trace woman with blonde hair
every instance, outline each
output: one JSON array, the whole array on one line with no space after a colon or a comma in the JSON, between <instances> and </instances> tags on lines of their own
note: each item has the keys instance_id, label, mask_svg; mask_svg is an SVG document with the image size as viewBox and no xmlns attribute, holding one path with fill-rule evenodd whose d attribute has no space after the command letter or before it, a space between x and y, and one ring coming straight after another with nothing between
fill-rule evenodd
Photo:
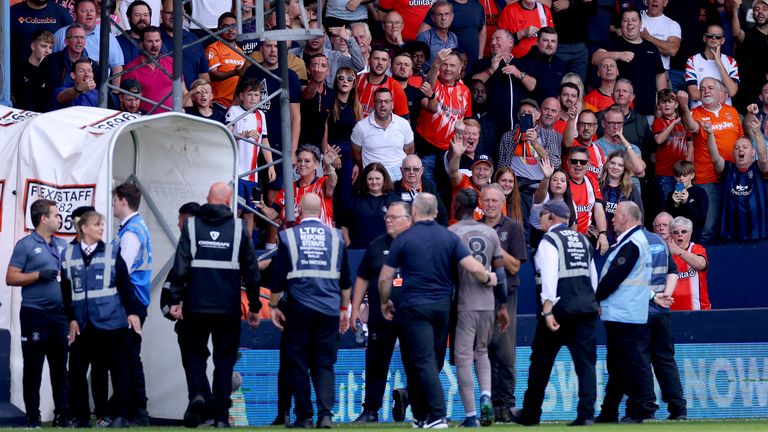
<instances>
[{"instance_id":1,"label":"woman with blonde hair","mask_svg":"<svg viewBox=\"0 0 768 432\"><path fill-rule=\"evenodd\" d=\"M639 188L631 181L632 173L625 167L629 164L626 159L626 153L623 151L617 151L609 154L599 178L599 185L602 193L607 225L607 239L609 244L615 243L617 236L613 228L612 219L618 205L621 201L633 201L643 210L643 205Z\"/></svg>"}]
</instances>

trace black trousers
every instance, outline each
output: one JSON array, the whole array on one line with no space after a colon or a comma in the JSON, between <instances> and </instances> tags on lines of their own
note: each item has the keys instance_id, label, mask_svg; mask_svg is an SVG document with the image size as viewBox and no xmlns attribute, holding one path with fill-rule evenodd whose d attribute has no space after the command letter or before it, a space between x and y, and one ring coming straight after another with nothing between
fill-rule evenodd
<instances>
[{"instance_id":1,"label":"black trousers","mask_svg":"<svg viewBox=\"0 0 768 432\"><path fill-rule=\"evenodd\" d=\"M673 415L687 415L687 403L683 396L683 391L676 362L674 358L674 341L671 334L671 313L650 313L648 320L648 329L650 333L650 340L642 353L644 361L651 364L655 375L659 383L663 401L668 404L668 412ZM603 405L610 409L616 407L614 411L606 411L613 415L617 415L618 406L624 394L618 392L620 388L609 380L609 384L606 388L606 393ZM653 387L649 390L653 393ZM650 381L651 387L654 382Z\"/></svg>"},{"instance_id":2,"label":"black trousers","mask_svg":"<svg viewBox=\"0 0 768 432\"><path fill-rule=\"evenodd\" d=\"M130 388L129 415L137 415L139 410L146 410L147 406L147 400L144 371L141 356L142 336L134 331L130 330L127 334L126 352L127 356L126 359L128 368ZM141 325L143 329L146 320L146 316L140 316Z\"/></svg>"},{"instance_id":3,"label":"black trousers","mask_svg":"<svg viewBox=\"0 0 768 432\"><path fill-rule=\"evenodd\" d=\"M421 421L441 419L446 416L445 398L439 375L443 367L446 350L450 304L450 299L435 303L401 308L399 314L402 336L401 340L403 363L410 365L406 370L408 385L409 399L414 417Z\"/></svg>"},{"instance_id":4,"label":"black trousers","mask_svg":"<svg viewBox=\"0 0 768 432\"><path fill-rule=\"evenodd\" d=\"M488 353L492 371L492 402L495 407L507 408L516 406L515 390L516 384L516 324L517 294L515 288L507 297L507 309L510 320L509 326L504 333L500 333L495 326L491 342L488 348Z\"/></svg>"},{"instance_id":5,"label":"black trousers","mask_svg":"<svg viewBox=\"0 0 768 432\"><path fill-rule=\"evenodd\" d=\"M368 322L368 344L365 355L366 366L365 375L365 396L364 409L371 412L377 412L381 408L386 385L389 368L396 343L401 334L401 327L395 322L382 321L384 322Z\"/></svg>"},{"instance_id":6,"label":"black trousers","mask_svg":"<svg viewBox=\"0 0 768 432\"><path fill-rule=\"evenodd\" d=\"M313 412L311 400L310 377L315 390L318 418L332 416L332 409L335 402L335 379L334 368L337 358L339 335L339 316L326 315L303 305L292 299L288 304L289 314L286 318L283 336L286 340L285 349L285 372L290 385L290 389L295 401L295 413L297 420L301 421L312 418Z\"/></svg>"},{"instance_id":7,"label":"black trousers","mask_svg":"<svg viewBox=\"0 0 768 432\"><path fill-rule=\"evenodd\" d=\"M44 361L48 360L55 410L56 414L66 415L68 410L68 391L67 370L66 366L69 347L67 339L68 335L68 322L62 306L55 310L42 310L25 307L20 308L21 342L24 367L23 376L23 396L26 408L27 418L40 418L40 391Z\"/></svg>"},{"instance_id":8,"label":"black trousers","mask_svg":"<svg viewBox=\"0 0 768 432\"><path fill-rule=\"evenodd\" d=\"M184 316L184 329L179 335L182 344L187 351L185 367L189 394L193 397L200 395L204 397L212 390L207 377L207 361L210 353L207 347L209 338L212 340L214 370L212 392L212 405L214 420L219 421L228 421L231 404L232 382L232 374L237 358L240 336L240 314L201 314L187 311Z\"/></svg>"},{"instance_id":9,"label":"black trousers","mask_svg":"<svg viewBox=\"0 0 768 432\"><path fill-rule=\"evenodd\" d=\"M540 420L546 387L549 381L555 359L562 346L567 346L573 361L579 384L578 396L577 417L585 419L594 419L596 396L596 375L595 371L596 357L596 328L598 320L596 313L583 315L559 318L560 327L556 332L552 332L541 317L538 320L530 360L528 387L525 393L523 407L523 417L531 421L536 421Z\"/></svg>"},{"instance_id":10,"label":"black trousers","mask_svg":"<svg viewBox=\"0 0 768 432\"><path fill-rule=\"evenodd\" d=\"M184 369L186 381L188 383L192 381L189 365L189 348L187 345L187 339L184 334L185 328L185 320L177 320L173 330L177 333L177 340L179 347L182 365ZM212 404L212 396L210 387L205 387L202 389L204 398L208 405ZM206 358L210 356L210 352L206 345L205 354ZM190 400L195 396L190 392L188 386L188 397Z\"/></svg>"},{"instance_id":11,"label":"black trousers","mask_svg":"<svg viewBox=\"0 0 768 432\"><path fill-rule=\"evenodd\" d=\"M643 353L647 352L650 339L649 327L645 324L634 324L606 321L604 323L607 339L607 356L606 360L609 377L605 391L605 397L602 405L601 416L608 418L618 418L618 409L621 399L621 395L627 394L626 411L626 416L636 419L645 419L652 418L657 407L654 401L653 386L650 363Z\"/></svg>"},{"instance_id":12,"label":"black trousers","mask_svg":"<svg viewBox=\"0 0 768 432\"><path fill-rule=\"evenodd\" d=\"M70 390L70 405L73 418L84 422L88 421L90 414L89 395L87 377L89 366L111 371L112 376L113 390L114 397L113 415L117 417L127 417L126 403L129 399L129 380L127 372L125 342L127 329L107 330L98 330L89 322L85 328L81 327L80 334L70 346L69 370Z\"/></svg>"}]
</instances>

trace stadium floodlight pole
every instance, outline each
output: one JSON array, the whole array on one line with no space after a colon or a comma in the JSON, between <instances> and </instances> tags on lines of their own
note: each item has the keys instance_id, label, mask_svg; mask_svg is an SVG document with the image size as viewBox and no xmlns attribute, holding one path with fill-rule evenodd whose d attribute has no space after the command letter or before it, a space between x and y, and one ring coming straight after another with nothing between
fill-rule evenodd
<instances>
[{"instance_id":1,"label":"stadium floodlight pole","mask_svg":"<svg viewBox=\"0 0 768 432\"><path fill-rule=\"evenodd\" d=\"M291 128L290 120L291 116L289 102L289 72L287 56L287 44L285 40L280 40L278 43L278 64L281 81L281 85L280 104L282 139L281 143L282 147L283 186L285 203L294 203L293 170L292 162L293 158ZM279 0L275 2L276 4L276 10L277 26L278 30L286 29L285 10L285 1ZM295 205L285 205L285 218L284 222L294 222L296 218L294 209Z\"/></svg>"},{"instance_id":2,"label":"stadium floodlight pole","mask_svg":"<svg viewBox=\"0 0 768 432\"><path fill-rule=\"evenodd\" d=\"M109 46L109 38L111 29L110 10L114 0L102 0L101 5L101 11L99 37L100 35L99 58L99 77L100 81L99 92L99 106L103 108L107 108L110 89L107 85L109 78L109 57L110 53Z\"/></svg>"},{"instance_id":3,"label":"stadium floodlight pole","mask_svg":"<svg viewBox=\"0 0 768 432\"><path fill-rule=\"evenodd\" d=\"M173 17L174 21L173 28L173 62L173 80L172 84L173 102L173 110L177 112L182 112L182 98L183 94L182 85L183 57L183 0L173 0Z\"/></svg>"}]
</instances>

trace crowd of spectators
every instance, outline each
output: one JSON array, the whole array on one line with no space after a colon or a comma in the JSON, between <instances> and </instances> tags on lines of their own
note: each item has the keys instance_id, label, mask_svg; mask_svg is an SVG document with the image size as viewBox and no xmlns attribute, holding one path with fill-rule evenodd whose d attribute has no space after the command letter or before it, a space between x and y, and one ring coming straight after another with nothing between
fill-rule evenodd
<instances>
[{"instance_id":1,"label":"crowd of spectators","mask_svg":"<svg viewBox=\"0 0 768 432\"><path fill-rule=\"evenodd\" d=\"M242 199L279 220L286 204L276 199L282 187L282 170L254 170L273 161L269 147L293 156L297 197L307 188L324 193L324 220L343 228L348 245L361 248L385 230L381 220L390 201L409 200L426 190L440 197L438 222L456 221L448 210L457 191L499 182L505 192L504 214L523 223L529 245L536 246L539 205L550 199L565 199L574 210L576 226L603 252L616 240L611 221L618 202L632 200L643 209L647 226L660 211L692 221L690 236L695 242L746 241L768 238L765 177L768 161L764 138L768 108L768 0L742 5L740 0L709 1L701 0L610 2L579 0L484 2L473 0L327 2L321 26L314 2L286 1L286 25L324 30L322 36L306 41L288 41L290 137L283 138L279 99L267 99L280 85L270 73L278 71L277 43L237 35L235 3L191 1L193 21L183 23L183 98L186 113L227 124L238 137ZM100 53L100 4L94 0L59 1L24 0L12 5L12 102L19 108L43 112L72 105L97 106L101 62L109 62L110 107L144 115L169 110L173 65L173 1L121 0L115 7L108 55ZM243 1L243 32L254 31L253 1ZM275 6L265 1L265 26L276 28ZM222 40L204 38L199 23L219 33ZM266 248L275 248L275 233L264 226ZM335 162L323 164L325 154Z\"/></svg>"}]
</instances>

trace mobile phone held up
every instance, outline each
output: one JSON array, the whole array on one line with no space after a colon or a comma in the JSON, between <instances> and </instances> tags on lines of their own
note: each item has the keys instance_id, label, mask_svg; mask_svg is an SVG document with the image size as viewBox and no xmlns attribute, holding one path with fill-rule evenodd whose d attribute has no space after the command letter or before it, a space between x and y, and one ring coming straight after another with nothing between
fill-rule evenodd
<instances>
[{"instance_id":1,"label":"mobile phone held up","mask_svg":"<svg viewBox=\"0 0 768 432\"><path fill-rule=\"evenodd\" d=\"M681 192L685 190L685 188L684 183L680 182L677 182L675 186L675 192Z\"/></svg>"},{"instance_id":2,"label":"mobile phone held up","mask_svg":"<svg viewBox=\"0 0 768 432\"><path fill-rule=\"evenodd\" d=\"M521 114L520 117L519 126L520 124L520 132L523 133L532 128L533 128L533 119L532 114Z\"/></svg>"}]
</instances>

